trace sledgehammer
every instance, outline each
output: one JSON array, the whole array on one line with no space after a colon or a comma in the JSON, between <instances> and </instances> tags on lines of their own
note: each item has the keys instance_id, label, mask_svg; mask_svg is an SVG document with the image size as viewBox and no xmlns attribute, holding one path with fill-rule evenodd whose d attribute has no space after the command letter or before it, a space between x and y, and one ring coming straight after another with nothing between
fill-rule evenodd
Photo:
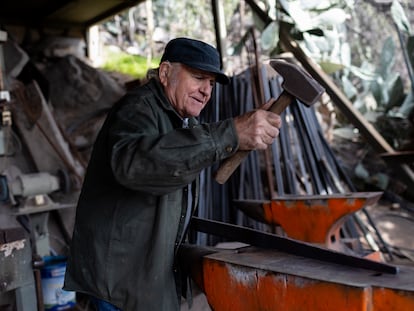
<instances>
[{"instance_id":1,"label":"sledgehammer","mask_svg":"<svg viewBox=\"0 0 414 311\"><path fill-rule=\"evenodd\" d=\"M325 91L323 87L306 72L298 66L283 60L271 60L269 64L273 69L283 77L283 81L281 85L284 90L268 110L280 115L292 101L296 98L302 103L308 106L314 105L323 93ZM251 151L239 150L232 156L223 161L216 173L215 179L219 184L224 184L249 153Z\"/></svg>"}]
</instances>

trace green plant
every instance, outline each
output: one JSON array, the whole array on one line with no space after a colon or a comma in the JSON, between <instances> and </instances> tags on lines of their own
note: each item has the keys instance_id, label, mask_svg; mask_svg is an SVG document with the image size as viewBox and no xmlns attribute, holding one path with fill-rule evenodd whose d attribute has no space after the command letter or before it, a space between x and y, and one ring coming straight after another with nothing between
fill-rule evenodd
<instances>
[{"instance_id":1,"label":"green plant","mask_svg":"<svg viewBox=\"0 0 414 311\"><path fill-rule=\"evenodd\" d=\"M391 146L398 149L402 147L400 140L405 141L406 137L396 136L400 139L391 139L388 133L408 133L405 127L401 127L402 122L384 122L389 118L405 121L414 111L413 93L414 89L413 57L414 43L410 22L406 15L401 1L395 0L382 7L370 2L347 0L317 1L306 0L278 0L279 6L279 20L284 20L292 24L291 34L298 42L311 58L317 61L326 73L330 74L354 105L380 132L387 139ZM271 41L265 36L265 43L273 43L278 41ZM263 34L267 35L266 28ZM386 126L395 127L391 129ZM408 76L403 73L407 72Z\"/></svg>"},{"instance_id":2,"label":"green plant","mask_svg":"<svg viewBox=\"0 0 414 311\"><path fill-rule=\"evenodd\" d=\"M149 69L158 67L159 62L159 58L152 59L149 66L145 57L137 55L132 55L125 52L119 51L107 51L105 54L105 60L101 68L107 71L113 71L125 74L138 79L144 78L148 70Z\"/></svg>"}]
</instances>

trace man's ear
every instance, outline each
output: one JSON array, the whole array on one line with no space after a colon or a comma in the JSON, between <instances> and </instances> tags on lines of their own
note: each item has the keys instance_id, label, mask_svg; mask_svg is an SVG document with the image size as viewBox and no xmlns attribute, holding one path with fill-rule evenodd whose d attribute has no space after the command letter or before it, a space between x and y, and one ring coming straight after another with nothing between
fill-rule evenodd
<instances>
[{"instance_id":1,"label":"man's ear","mask_svg":"<svg viewBox=\"0 0 414 311\"><path fill-rule=\"evenodd\" d=\"M164 86L167 81L168 74L169 70L169 63L167 62L162 62L159 67L159 79Z\"/></svg>"}]
</instances>

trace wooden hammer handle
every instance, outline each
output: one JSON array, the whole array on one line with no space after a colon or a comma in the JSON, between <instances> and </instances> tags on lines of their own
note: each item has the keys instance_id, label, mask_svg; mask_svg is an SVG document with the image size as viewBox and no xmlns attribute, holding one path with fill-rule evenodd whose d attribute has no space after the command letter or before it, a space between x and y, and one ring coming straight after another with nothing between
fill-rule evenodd
<instances>
[{"instance_id":1,"label":"wooden hammer handle","mask_svg":"<svg viewBox=\"0 0 414 311\"><path fill-rule=\"evenodd\" d=\"M215 175L215 180L220 184L224 184L250 152L250 150L239 150L230 157L226 159L222 162ZM293 96L287 92L283 91L278 98L272 105L269 109L269 111L273 112L280 115L293 100Z\"/></svg>"}]
</instances>

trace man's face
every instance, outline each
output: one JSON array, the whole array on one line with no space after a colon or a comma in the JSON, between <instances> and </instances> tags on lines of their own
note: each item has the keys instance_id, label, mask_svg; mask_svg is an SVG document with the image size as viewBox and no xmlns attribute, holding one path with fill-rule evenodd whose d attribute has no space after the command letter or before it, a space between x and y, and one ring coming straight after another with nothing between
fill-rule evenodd
<instances>
[{"instance_id":1,"label":"man's face","mask_svg":"<svg viewBox=\"0 0 414 311\"><path fill-rule=\"evenodd\" d=\"M215 75L211 73L188 67L182 64L176 63L163 62L160 66L159 70L160 80L164 88L167 98L181 117L197 117L210 99L215 82Z\"/></svg>"}]
</instances>

